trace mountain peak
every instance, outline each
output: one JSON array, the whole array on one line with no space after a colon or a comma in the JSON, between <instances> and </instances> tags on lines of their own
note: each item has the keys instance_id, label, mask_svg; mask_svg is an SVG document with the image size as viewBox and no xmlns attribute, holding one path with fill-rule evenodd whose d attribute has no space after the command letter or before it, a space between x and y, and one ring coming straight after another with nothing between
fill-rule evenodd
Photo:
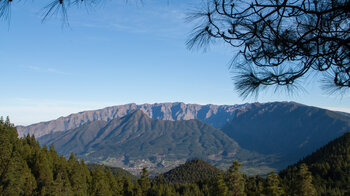
<instances>
[{"instance_id":1,"label":"mountain peak","mask_svg":"<svg viewBox=\"0 0 350 196\"><path fill-rule=\"evenodd\" d=\"M140 119L144 118L149 119L151 118L143 111L139 109L134 109L136 110L132 110L130 113L123 117L122 118L128 119L132 118L136 119Z\"/></svg>"}]
</instances>

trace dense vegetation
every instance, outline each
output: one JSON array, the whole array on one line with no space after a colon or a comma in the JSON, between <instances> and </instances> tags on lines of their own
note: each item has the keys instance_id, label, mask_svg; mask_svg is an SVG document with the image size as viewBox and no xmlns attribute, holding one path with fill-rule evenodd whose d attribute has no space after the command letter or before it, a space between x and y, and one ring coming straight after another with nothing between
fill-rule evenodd
<instances>
[{"instance_id":1,"label":"dense vegetation","mask_svg":"<svg viewBox=\"0 0 350 196\"><path fill-rule=\"evenodd\" d=\"M123 169L118 167L114 167L103 165L103 168L106 173L109 169L112 172L113 176L117 176L129 178L130 180L135 181L137 180L137 177L133 175L129 172ZM94 163L90 163L86 165L89 170L94 170L101 166L101 165Z\"/></svg>"},{"instance_id":2,"label":"dense vegetation","mask_svg":"<svg viewBox=\"0 0 350 196\"><path fill-rule=\"evenodd\" d=\"M290 166L286 169L280 172L283 179L286 182L290 181L290 179L295 178L296 174L295 173L296 169L302 165L307 165L309 169L313 176L313 182L315 187L317 191L317 195L350 195L350 131L342 136L330 142L325 146L321 148L317 151L306 157L294 165ZM293 186L288 186L291 188Z\"/></svg>"},{"instance_id":3,"label":"dense vegetation","mask_svg":"<svg viewBox=\"0 0 350 196\"><path fill-rule=\"evenodd\" d=\"M155 180L158 180L169 183L196 183L199 181L212 180L216 178L219 174L222 174L222 171L210 164L200 159L193 159L191 160L186 162L186 163L179 166L167 172L156 177Z\"/></svg>"},{"instance_id":4,"label":"dense vegetation","mask_svg":"<svg viewBox=\"0 0 350 196\"><path fill-rule=\"evenodd\" d=\"M174 183L164 180L164 175L150 181L147 169L143 169L139 180L133 181L127 176L122 177L118 172L114 173L107 167L93 165L88 168L83 160L78 161L72 153L68 160L64 157L58 155L53 146L42 148L32 135L24 138L18 138L17 131L8 119L4 122L1 118L0 123L0 195L156 195L236 195L317 195L349 195L349 173L350 137L349 133L331 143L300 162L284 171L279 175L272 172L265 178L257 176L251 177L244 176L240 171L241 164L235 160L226 172L219 172L215 175L200 174L200 172L216 171L212 167L199 160L190 161L180 169L174 169L177 176L185 175L187 166L191 171L198 167L198 172L192 172L199 180L191 179L191 182L185 180L180 183Z\"/></svg>"}]
</instances>

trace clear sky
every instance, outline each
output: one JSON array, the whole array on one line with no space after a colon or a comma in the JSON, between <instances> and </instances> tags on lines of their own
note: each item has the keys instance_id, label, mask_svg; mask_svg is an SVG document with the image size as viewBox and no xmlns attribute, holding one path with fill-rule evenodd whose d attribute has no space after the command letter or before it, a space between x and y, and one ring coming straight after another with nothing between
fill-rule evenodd
<instances>
[{"instance_id":1,"label":"clear sky","mask_svg":"<svg viewBox=\"0 0 350 196\"><path fill-rule=\"evenodd\" d=\"M233 49L219 42L205 51L190 51L186 49L185 42L194 24L185 22L186 14L198 6L200 1L174 1L144 0L143 4L132 1L108 1L94 10L82 8L69 10L69 27L62 27L61 20L54 17L41 24L42 10L46 1L22 1L13 7L10 24L5 21L0 21L0 115L5 116L9 115L13 123L26 125L49 120L85 110L98 109L109 106L130 103L180 102L206 104L239 104L248 102L293 101L309 105L350 112L350 94L342 96L325 94L317 84L318 79L310 80L304 85L304 90L296 92L292 95L279 92L267 91L257 98L242 100L234 90L229 69L229 63L234 53Z\"/></svg>"}]
</instances>

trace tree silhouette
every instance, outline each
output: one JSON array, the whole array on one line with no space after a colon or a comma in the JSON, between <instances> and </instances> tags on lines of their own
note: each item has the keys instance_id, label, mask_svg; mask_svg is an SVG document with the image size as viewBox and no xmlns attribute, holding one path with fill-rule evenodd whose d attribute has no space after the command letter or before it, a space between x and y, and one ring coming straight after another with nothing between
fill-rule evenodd
<instances>
[{"instance_id":1,"label":"tree silhouette","mask_svg":"<svg viewBox=\"0 0 350 196\"><path fill-rule=\"evenodd\" d=\"M76 7L80 8L81 7L91 8L99 5L104 2L106 1L103 0L46 0L46 4L42 9L42 22L44 22L47 18L51 16L58 15L61 17L63 24L68 24L68 12L70 8ZM6 0L0 0L0 18L6 20L10 20L11 8L14 3L18 3L20 1ZM134 0L137 1L139 0Z\"/></svg>"},{"instance_id":2,"label":"tree silhouette","mask_svg":"<svg viewBox=\"0 0 350 196\"><path fill-rule=\"evenodd\" d=\"M230 68L237 74L233 77L235 86L241 96L245 97L259 92L259 89L272 85L294 87L296 82L312 73L322 74L323 87L330 92L349 89L350 85L350 27L349 23L350 9L350 0L249 0L209 0L205 8L187 18L191 21L197 21L198 25L194 29L187 43L188 48L198 47L202 48L217 40L221 40L234 48L239 48Z\"/></svg>"}]
</instances>

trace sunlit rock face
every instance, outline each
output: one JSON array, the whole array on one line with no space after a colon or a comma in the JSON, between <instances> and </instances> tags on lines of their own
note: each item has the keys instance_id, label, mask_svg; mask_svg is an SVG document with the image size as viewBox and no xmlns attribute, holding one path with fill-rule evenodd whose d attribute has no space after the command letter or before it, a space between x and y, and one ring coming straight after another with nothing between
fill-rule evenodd
<instances>
[{"instance_id":1,"label":"sunlit rock face","mask_svg":"<svg viewBox=\"0 0 350 196\"><path fill-rule=\"evenodd\" d=\"M133 103L129 104L110 107L98 110L86 111L70 115L66 117L61 117L55 120L35 124L27 126L18 126L17 128L20 138L28 134L33 134L37 137L50 133L72 129L76 128L85 123L99 120L108 121L122 117L137 109L141 110L150 117L154 119L169 120L183 120L198 119L215 127L216 128L220 128L233 119L236 110L241 110L253 104L231 105L209 105L187 104L177 102L175 103L164 103L146 104L138 105Z\"/></svg>"}]
</instances>

